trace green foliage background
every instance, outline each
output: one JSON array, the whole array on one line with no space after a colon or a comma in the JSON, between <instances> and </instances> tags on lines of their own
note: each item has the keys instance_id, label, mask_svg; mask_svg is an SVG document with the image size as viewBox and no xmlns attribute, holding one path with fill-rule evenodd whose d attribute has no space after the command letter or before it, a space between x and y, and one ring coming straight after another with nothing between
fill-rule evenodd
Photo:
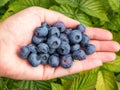
<instances>
[{"instance_id":1,"label":"green foliage background","mask_svg":"<svg viewBox=\"0 0 120 90\"><path fill-rule=\"evenodd\" d=\"M120 43L120 0L0 0L0 21L1 21L13 14L17 13L19 11L31 6L38 6L54 10L60 12L69 17L79 21L87 26L98 27L110 30L113 34L114 38L114 40ZM86 71L71 75L60 78L53 79L48 81L28 81L22 80L24 81L10 79L8 78L0 78L0 90L120 90L120 52L119 52L115 54L117 55L117 57L115 61L104 63L104 65L98 68L96 68L92 70Z\"/></svg>"}]
</instances>

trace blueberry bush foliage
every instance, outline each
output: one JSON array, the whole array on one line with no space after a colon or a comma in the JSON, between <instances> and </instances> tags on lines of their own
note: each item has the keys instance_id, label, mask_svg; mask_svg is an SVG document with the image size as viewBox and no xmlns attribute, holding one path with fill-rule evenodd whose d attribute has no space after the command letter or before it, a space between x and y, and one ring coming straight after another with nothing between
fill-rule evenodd
<instances>
[{"instance_id":1,"label":"blueberry bush foliage","mask_svg":"<svg viewBox=\"0 0 120 90\"><path fill-rule=\"evenodd\" d=\"M38 6L53 10L60 12L69 17L79 21L87 26L98 27L110 30L112 33L114 37L114 40L120 43L120 0L0 0L0 21L4 20L6 18L11 15L16 13L21 10L22 10L31 6ZM0 78L0 90L120 90L120 52L119 52L115 54L117 55L117 57L115 61L110 62L106 63L105 62L103 66L87 71L86 71L71 75L46 81L35 81L15 80L7 78Z\"/></svg>"}]
</instances>

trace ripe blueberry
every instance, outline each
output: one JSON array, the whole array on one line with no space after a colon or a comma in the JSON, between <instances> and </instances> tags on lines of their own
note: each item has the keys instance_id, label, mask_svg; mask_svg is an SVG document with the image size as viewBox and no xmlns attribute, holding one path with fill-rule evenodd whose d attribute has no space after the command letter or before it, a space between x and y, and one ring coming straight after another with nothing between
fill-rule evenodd
<instances>
[{"instance_id":1,"label":"ripe blueberry","mask_svg":"<svg viewBox=\"0 0 120 90\"><path fill-rule=\"evenodd\" d=\"M70 46L68 42L62 41L61 45L58 47L57 52L62 55L66 55L70 53Z\"/></svg>"},{"instance_id":2,"label":"ripe blueberry","mask_svg":"<svg viewBox=\"0 0 120 90\"><path fill-rule=\"evenodd\" d=\"M72 29L70 27L69 29L65 29L64 33L67 35L69 35L71 33Z\"/></svg>"},{"instance_id":3,"label":"ripe blueberry","mask_svg":"<svg viewBox=\"0 0 120 90\"><path fill-rule=\"evenodd\" d=\"M74 51L72 55L73 59L76 60L81 60L86 59L86 55L84 51L82 50L76 50L78 51Z\"/></svg>"},{"instance_id":4,"label":"ripe blueberry","mask_svg":"<svg viewBox=\"0 0 120 90\"><path fill-rule=\"evenodd\" d=\"M53 54L57 51L56 50L55 48L49 48L49 54Z\"/></svg>"},{"instance_id":5,"label":"ripe blueberry","mask_svg":"<svg viewBox=\"0 0 120 90\"><path fill-rule=\"evenodd\" d=\"M49 58L49 54L40 54L41 65L42 64L47 64Z\"/></svg>"},{"instance_id":6,"label":"ripe blueberry","mask_svg":"<svg viewBox=\"0 0 120 90\"><path fill-rule=\"evenodd\" d=\"M54 48L55 49L59 47L61 43L61 40L56 36L50 36L52 37L48 38L47 43L50 48Z\"/></svg>"},{"instance_id":7,"label":"ripe blueberry","mask_svg":"<svg viewBox=\"0 0 120 90\"><path fill-rule=\"evenodd\" d=\"M60 31L60 32L64 32L65 30L65 26L63 22L59 21L60 22L56 22L53 26L58 28Z\"/></svg>"},{"instance_id":8,"label":"ripe blueberry","mask_svg":"<svg viewBox=\"0 0 120 90\"><path fill-rule=\"evenodd\" d=\"M20 50L19 52L19 56L22 58L27 58L30 53L30 51L28 47L27 46L23 46Z\"/></svg>"},{"instance_id":9,"label":"ripe blueberry","mask_svg":"<svg viewBox=\"0 0 120 90\"><path fill-rule=\"evenodd\" d=\"M71 46L71 52L75 51L80 49L80 44L75 44Z\"/></svg>"},{"instance_id":10,"label":"ripe blueberry","mask_svg":"<svg viewBox=\"0 0 120 90\"><path fill-rule=\"evenodd\" d=\"M64 41L69 43L69 40L66 34L62 33L61 32L60 37L61 41Z\"/></svg>"},{"instance_id":11,"label":"ripe blueberry","mask_svg":"<svg viewBox=\"0 0 120 90\"><path fill-rule=\"evenodd\" d=\"M55 67L59 66L59 61L60 63L59 57L55 56L56 55L52 55L49 57L49 61L48 62L51 67Z\"/></svg>"},{"instance_id":12,"label":"ripe blueberry","mask_svg":"<svg viewBox=\"0 0 120 90\"><path fill-rule=\"evenodd\" d=\"M41 53L48 53L49 49L48 45L45 43L40 43L37 48L37 51Z\"/></svg>"},{"instance_id":13,"label":"ripe blueberry","mask_svg":"<svg viewBox=\"0 0 120 90\"><path fill-rule=\"evenodd\" d=\"M78 24L80 25L77 25L76 29L83 33L86 31L86 27L82 24Z\"/></svg>"},{"instance_id":14,"label":"ripe blueberry","mask_svg":"<svg viewBox=\"0 0 120 90\"><path fill-rule=\"evenodd\" d=\"M36 54L38 53L31 53L28 58L29 63L34 67L38 66L41 62L40 57Z\"/></svg>"},{"instance_id":15,"label":"ripe blueberry","mask_svg":"<svg viewBox=\"0 0 120 90\"><path fill-rule=\"evenodd\" d=\"M70 68L72 65L72 59L71 55L64 55L66 56L62 56L60 60L60 65L64 68Z\"/></svg>"},{"instance_id":16,"label":"ripe blueberry","mask_svg":"<svg viewBox=\"0 0 120 90\"><path fill-rule=\"evenodd\" d=\"M92 54L96 51L96 49L95 45L91 44L88 44L85 49L85 52L87 55Z\"/></svg>"},{"instance_id":17,"label":"ripe blueberry","mask_svg":"<svg viewBox=\"0 0 120 90\"><path fill-rule=\"evenodd\" d=\"M82 33L81 32L77 30L75 30L71 31L71 33L69 34L69 38L70 42L74 44L79 43L82 39Z\"/></svg>"},{"instance_id":18,"label":"ripe blueberry","mask_svg":"<svg viewBox=\"0 0 120 90\"><path fill-rule=\"evenodd\" d=\"M32 38L32 42L37 45L40 43L45 41L47 39L43 37L41 37L33 36Z\"/></svg>"},{"instance_id":19,"label":"ripe blueberry","mask_svg":"<svg viewBox=\"0 0 120 90\"><path fill-rule=\"evenodd\" d=\"M60 32L58 28L56 27L50 27L49 30L49 37L55 35L58 37L60 36Z\"/></svg>"},{"instance_id":20,"label":"ripe blueberry","mask_svg":"<svg viewBox=\"0 0 120 90\"><path fill-rule=\"evenodd\" d=\"M30 52L35 53L37 52L36 47L34 44L30 44L26 46L29 48Z\"/></svg>"},{"instance_id":21,"label":"ripe blueberry","mask_svg":"<svg viewBox=\"0 0 120 90\"><path fill-rule=\"evenodd\" d=\"M39 37L43 36L47 36L48 34L48 28L46 27L40 27L36 29L35 32L35 36Z\"/></svg>"},{"instance_id":22,"label":"ripe blueberry","mask_svg":"<svg viewBox=\"0 0 120 90\"><path fill-rule=\"evenodd\" d=\"M84 34L82 34L82 39L80 43L81 46L84 47L89 44L90 39L88 35Z\"/></svg>"},{"instance_id":23,"label":"ripe blueberry","mask_svg":"<svg viewBox=\"0 0 120 90\"><path fill-rule=\"evenodd\" d=\"M41 27L45 27L49 28L50 26L50 24L46 22L43 22L41 26Z\"/></svg>"}]
</instances>

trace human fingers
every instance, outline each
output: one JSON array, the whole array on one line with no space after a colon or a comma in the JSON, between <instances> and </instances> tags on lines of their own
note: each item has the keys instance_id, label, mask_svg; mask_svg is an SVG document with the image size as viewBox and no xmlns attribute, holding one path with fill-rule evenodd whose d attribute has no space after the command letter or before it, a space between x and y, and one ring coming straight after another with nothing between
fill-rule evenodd
<instances>
[{"instance_id":1,"label":"human fingers","mask_svg":"<svg viewBox=\"0 0 120 90\"><path fill-rule=\"evenodd\" d=\"M91 39L98 40L112 40L113 36L112 36L111 32L110 32L107 30L102 29L98 28L96 28L88 27L85 33L89 36L90 36Z\"/></svg>"},{"instance_id":2,"label":"human fingers","mask_svg":"<svg viewBox=\"0 0 120 90\"><path fill-rule=\"evenodd\" d=\"M87 59L99 58L102 62L109 62L115 60L116 56L116 54L112 52L96 52L90 55L87 55Z\"/></svg>"},{"instance_id":3,"label":"human fingers","mask_svg":"<svg viewBox=\"0 0 120 90\"><path fill-rule=\"evenodd\" d=\"M114 41L103 41L91 40L90 43L95 45L96 47L96 51L100 51L104 52L102 51L109 52L116 52L120 50L120 46L119 43L118 43Z\"/></svg>"}]
</instances>

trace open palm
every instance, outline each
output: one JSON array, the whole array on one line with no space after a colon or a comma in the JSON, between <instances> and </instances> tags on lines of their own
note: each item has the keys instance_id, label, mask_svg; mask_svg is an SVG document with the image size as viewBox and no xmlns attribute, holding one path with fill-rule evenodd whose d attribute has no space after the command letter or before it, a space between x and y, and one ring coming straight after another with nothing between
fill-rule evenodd
<instances>
[{"instance_id":1,"label":"open palm","mask_svg":"<svg viewBox=\"0 0 120 90\"><path fill-rule=\"evenodd\" d=\"M45 9L37 7L33 7L26 9L10 17L4 21L0 24L0 69L0 75L6 77L17 79L36 80L47 80L53 78L59 77L75 73L85 70L88 70L94 68L98 66L101 66L103 62L106 62L111 61L115 59L115 52L119 50L120 47L118 43L113 41L110 40L112 40L112 36L111 33L106 30L104 30L96 28L87 28L86 34L90 36L91 40L90 43L94 44L96 47L97 51L92 55L87 56L87 59L83 61L78 61L73 63L72 67L68 69L65 69L61 67L53 68L48 65L40 65L37 67L31 67L27 61L28 60L23 60L20 58L19 57L17 53L22 46L26 45L31 42L32 35L35 28L41 25L41 23L45 21L51 24L51 25L55 23L57 21L62 21L65 23L66 27L74 28L79 22L76 21L66 17L63 15L57 12L52 11Z\"/></svg>"}]
</instances>

